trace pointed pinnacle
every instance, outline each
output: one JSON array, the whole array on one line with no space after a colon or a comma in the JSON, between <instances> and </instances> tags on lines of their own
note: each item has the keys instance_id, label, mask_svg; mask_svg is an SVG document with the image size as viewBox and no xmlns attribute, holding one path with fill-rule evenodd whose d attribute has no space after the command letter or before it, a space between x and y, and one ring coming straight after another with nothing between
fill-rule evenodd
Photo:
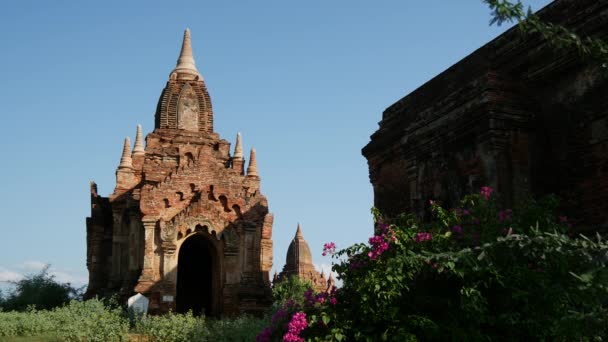
<instances>
[{"instance_id":1,"label":"pointed pinnacle","mask_svg":"<svg viewBox=\"0 0 608 342\"><path fill-rule=\"evenodd\" d=\"M251 176L258 177L257 163L256 158L256 150L252 148L250 153L250 157L249 164L247 170L247 176Z\"/></svg>"},{"instance_id":2,"label":"pointed pinnacle","mask_svg":"<svg viewBox=\"0 0 608 342\"><path fill-rule=\"evenodd\" d=\"M133 150L133 156L140 155L144 155L145 153L142 137L142 127L138 123L137 127L135 143Z\"/></svg>"},{"instance_id":3,"label":"pointed pinnacle","mask_svg":"<svg viewBox=\"0 0 608 342\"><path fill-rule=\"evenodd\" d=\"M242 143L241 138L241 132L237 133L236 144L235 146L233 158L236 159L243 159Z\"/></svg>"},{"instance_id":4,"label":"pointed pinnacle","mask_svg":"<svg viewBox=\"0 0 608 342\"><path fill-rule=\"evenodd\" d=\"M192 50L190 31L189 29L185 29L181 51L175 68L172 72L201 76L196 68L195 62Z\"/></svg>"},{"instance_id":5,"label":"pointed pinnacle","mask_svg":"<svg viewBox=\"0 0 608 342\"><path fill-rule=\"evenodd\" d=\"M130 149L130 138L126 136L125 140L121 160L118 169L124 168L132 168L132 161Z\"/></svg>"},{"instance_id":6,"label":"pointed pinnacle","mask_svg":"<svg viewBox=\"0 0 608 342\"><path fill-rule=\"evenodd\" d=\"M299 239L303 239L303 235L302 233L300 224L298 222L295 238Z\"/></svg>"}]
</instances>

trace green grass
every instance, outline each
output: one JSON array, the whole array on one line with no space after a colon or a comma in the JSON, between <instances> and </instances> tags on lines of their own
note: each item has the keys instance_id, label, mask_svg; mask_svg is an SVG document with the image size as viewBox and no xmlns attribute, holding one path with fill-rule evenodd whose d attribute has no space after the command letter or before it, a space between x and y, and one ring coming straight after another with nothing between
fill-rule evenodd
<instances>
[{"instance_id":1,"label":"green grass","mask_svg":"<svg viewBox=\"0 0 608 342\"><path fill-rule=\"evenodd\" d=\"M58 342L62 341L58 338L50 336L39 336L35 337L0 337L0 341L3 342Z\"/></svg>"}]
</instances>

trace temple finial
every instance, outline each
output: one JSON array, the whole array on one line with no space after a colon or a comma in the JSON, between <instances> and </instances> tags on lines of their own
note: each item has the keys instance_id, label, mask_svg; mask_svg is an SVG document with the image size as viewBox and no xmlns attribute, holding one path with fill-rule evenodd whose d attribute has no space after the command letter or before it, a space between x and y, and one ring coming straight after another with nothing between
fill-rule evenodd
<instances>
[{"instance_id":1,"label":"temple finial","mask_svg":"<svg viewBox=\"0 0 608 342\"><path fill-rule=\"evenodd\" d=\"M132 168L132 161L130 147L130 139L131 138L127 137L125 139L122 156L120 162L118 169L127 168Z\"/></svg>"},{"instance_id":2,"label":"temple finial","mask_svg":"<svg viewBox=\"0 0 608 342\"><path fill-rule=\"evenodd\" d=\"M236 144L235 146L233 158L235 159L240 158L238 159L243 159L242 143L241 138L241 132L237 133Z\"/></svg>"},{"instance_id":3,"label":"temple finial","mask_svg":"<svg viewBox=\"0 0 608 342\"><path fill-rule=\"evenodd\" d=\"M94 180L91 180L90 183L90 189L91 195L95 196L95 198L98 194L98 190L97 185Z\"/></svg>"},{"instance_id":4,"label":"temple finial","mask_svg":"<svg viewBox=\"0 0 608 342\"><path fill-rule=\"evenodd\" d=\"M256 150L252 148L250 153L250 157L249 164L247 170L247 176L259 177L258 176L257 164L256 157Z\"/></svg>"},{"instance_id":5,"label":"temple finial","mask_svg":"<svg viewBox=\"0 0 608 342\"><path fill-rule=\"evenodd\" d=\"M144 155L145 153L142 137L142 127L138 123L137 127L135 143L133 150L133 156L140 155Z\"/></svg>"},{"instance_id":6,"label":"temple finial","mask_svg":"<svg viewBox=\"0 0 608 342\"><path fill-rule=\"evenodd\" d=\"M190 34L190 30L187 28L184 33L183 41L181 51L175 68L171 73L177 73L178 78L182 75L200 76L200 75L195 65L195 62L192 50L191 39Z\"/></svg>"},{"instance_id":7,"label":"temple finial","mask_svg":"<svg viewBox=\"0 0 608 342\"><path fill-rule=\"evenodd\" d=\"M299 239L303 239L303 235L301 229L300 223L297 224L297 229L296 233L295 238Z\"/></svg>"}]
</instances>

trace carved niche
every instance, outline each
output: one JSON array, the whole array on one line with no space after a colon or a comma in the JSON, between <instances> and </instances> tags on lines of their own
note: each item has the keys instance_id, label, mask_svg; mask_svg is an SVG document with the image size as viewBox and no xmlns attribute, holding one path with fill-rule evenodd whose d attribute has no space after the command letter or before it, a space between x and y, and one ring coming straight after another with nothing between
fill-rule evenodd
<instances>
[{"instance_id":1,"label":"carved niche","mask_svg":"<svg viewBox=\"0 0 608 342\"><path fill-rule=\"evenodd\" d=\"M181 91L178 99L177 110L177 115L178 129L183 129L189 131L198 131L199 111L199 102L196 93L190 84L186 84Z\"/></svg>"},{"instance_id":2,"label":"carved niche","mask_svg":"<svg viewBox=\"0 0 608 342\"><path fill-rule=\"evenodd\" d=\"M240 239L235 227L229 226L223 230L222 235L225 241L225 254L230 254L228 255L236 254L240 245Z\"/></svg>"}]
</instances>

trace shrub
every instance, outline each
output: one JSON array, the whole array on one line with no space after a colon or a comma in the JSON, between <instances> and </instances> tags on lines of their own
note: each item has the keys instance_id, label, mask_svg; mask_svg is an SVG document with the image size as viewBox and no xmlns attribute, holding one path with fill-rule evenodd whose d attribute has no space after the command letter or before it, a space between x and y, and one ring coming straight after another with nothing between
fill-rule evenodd
<instances>
[{"instance_id":1,"label":"shrub","mask_svg":"<svg viewBox=\"0 0 608 342\"><path fill-rule=\"evenodd\" d=\"M102 302L96 299L83 302L72 301L66 306L52 310L39 310L31 309L25 312L0 312L0 337L33 336L50 336L63 341L127 341L128 324L120 309L108 307Z\"/></svg>"},{"instance_id":2,"label":"shrub","mask_svg":"<svg viewBox=\"0 0 608 342\"><path fill-rule=\"evenodd\" d=\"M574 237L574 229L565 217L556 215L557 199L550 197L539 202L529 199L513 210L500 208L492 189L484 186L479 194L468 195L454 210L446 210L436 203L430 203L435 219L430 222L421 222L411 215L404 215L388 222L376 213L375 235L369 239L369 244L357 244L334 254L338 261L334 268L344 285L335 294L336 305L328 305L327 301L289 311L284 321L293 321L298 311L306 317L306 328L297 330L295 336L286 336L291 326L280 324L259 334L259 340L276 340L310 341L443 340L593 340L608 335L608 244L599 235L591 239L582 236Z\"/></svg>"},{"instance_id":3,"label":"shrub","mask_svg":"<svg viewBox=\"0 0 608 342\"><path fill-rule=\"evenodd\" d=\"M39 309L50 309L61 306L69 302L73 299L79 299L81 296L81 291L73 287L68 283L61 283L55 280L54 276L48 273L50 265L46 265L38 274L30 275L21 280L14 282L15 290L8 294L6 298L0 299L0 306L6 311L14 311L12 310L22 311L33 306Z\"/></svg>"},{"instance_id":4,"label":"shrub","mask_svg":"<svg viewBox=\"0 0 608 342\"><path fill-rule=\"evenodd\" d=\"M257 333L263 329L267 323L267 320L261 319L246 315L239 317L219 320L211 319L207 319L207 326L208 332L206 336L206 341L241 341L246 342L255 341Z\"/></svg>"},{"instance_id":5,"label":"shrub","mask_svg":"<svg viewBox=\"0 0 608 342\"><path fill-rule=\"evenodd\" d=\"M204 317L194 317L191 312L184 314L169 313L162 316L148 316L144 317L137 322L134 331L140 334L150 336L156 341L161 342L177 342L200 341L206 341L206 337L208 333L205 326L205 321Z\"/></svg>"},{"instance_id":6,"label":"shrub","mask_svg":"<svg viewBox=\"0 0 608 342\"><path fill-rule=\"evenodd\" d=\"M311 288L312 288L312 284L309 280L301 279L296 276L291 276L286 280L282 281L276 284L273 284L272 292L274 305L278 308L286 304L288 300L296 301L297 304L303 304L304 296L305 292Z\"/></svg>"},{"instance_id":7,"label":"shrub","mask_svg":"<svg viewBox=\"0 0 608 342\"><path fill-rule=\"evenodd\" d=\"M56 334L66 341L120 341L127 340L127 335L129 328L128 320L123 313L121 308L109 306L97 299L92 299L87 301L81 302L73 300L67 306L53 310L52 314L56 324Z\"/></svg>"}]
</instances>

